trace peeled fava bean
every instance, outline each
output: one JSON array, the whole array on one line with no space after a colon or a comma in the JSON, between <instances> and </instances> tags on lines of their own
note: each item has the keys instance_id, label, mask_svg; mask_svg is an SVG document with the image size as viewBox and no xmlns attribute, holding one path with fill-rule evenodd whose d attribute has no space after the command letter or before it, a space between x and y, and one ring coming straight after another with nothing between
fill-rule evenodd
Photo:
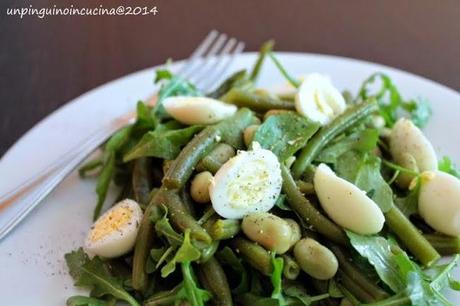
<instances>
[{"instance_id":1,"label":"peeled fava bean","mask_svg":"<svg viewBox=\"0 0 460 306\"><path fill-rule=\"evenodd\" d=\"M291 228L291 247L295 245L301 238L301 229L299 225L295 220L291 219L284 219L289 225Z\"/></svg>"},{"instance_id":2,"label":"peeled fava bean","mask_svg":"<svg viewBox=\"0 0 460 306\"><path fill-rule=\"evenodd\" d=\"M418 206L420 214L427 223L437 231L447 235L456 236L460 236L460 179L446 173L439 171L428 171L421 174L421 184L419 194L419 201Z\"/></svg>"},{"instance_id":3,"label":"peeled fava bean","mask_svg":"<svg viewBox=\"0 0 460 306\"><path fill-rule=\"evenodd\" d=\"M438 163L435 151L432 145L419 128L413 124L409 119L401 118L396 123L392 129L389 140L390 151L394 161L401 166L419 172L436 170ZM414 176L407 173L401 173L398 177L397 183L404 188L408 187Z\"/></svg>"},{"instance_id":4,"label":"peeled fava bean","mask_svg":"<svg viewBox=\"0 0 460 306\"><path fill-rule=\"evenodd\" d=\"M267 249L275 252L278 254L282 254L289 250L292 245L293 237L293 231L290 224L285 220L275 215L269 213L262 212L258 213L252 213L244 217L242 223L242 229L246 236L253 241L261 245Z\"/></svg>"},{"instance_id":5,"label":"peeled fava bean","mask_svg":"<svg viewBox=\"0 0 460 306\"><path fill-rule=\"evenodd\" d=\"M181 123L190 125L197 124L213 124L232 116L237 112L237 107L233 105L225 103L221 101L209 98L203 97L176 96L166 98L162 103L168 114Z\"/></svg>"},{"instance_id":6,"label":"peeled fava bean","mask_svg":"<svg viewBox=\"0 0 460 306\"><path fill-rule=\"evenodd\" d=\"M314 175L314 187L321 205L331 219L340 226L360 234L374 234L380 232L383 227L385 220L383 213L375 202L367 196L365 192L353 184L339 177L325 164L320 164L317 168Z\"/></svg>"},{"instance_id":7,"label":"peeled fava bean","mask_svg":"<svg viewBox=\"0 0 460 306\"><path fill-rule=\"evenodd\" d=\"M213 176L210 172L206 171L199 173L193 178L193 179L191 183L190 192L192 198L195 202L202 203L206 203L210 202L209 187L212 181L213 177Z\"/></svg>"},{"instance_id":8,"label":"peeled fava bean","mask_svg":"<svg viewBox=\"0 0 460 306\"><path fill-rule=\"evenodd\" d=\"M329 249L313 239L309 238L304 238L297 242L294 248L294 255L299 265L304 272L317 279L322 280L326 280L334 277L338 269L338 262L336 257Z\"/></svg>"}]
</instances>

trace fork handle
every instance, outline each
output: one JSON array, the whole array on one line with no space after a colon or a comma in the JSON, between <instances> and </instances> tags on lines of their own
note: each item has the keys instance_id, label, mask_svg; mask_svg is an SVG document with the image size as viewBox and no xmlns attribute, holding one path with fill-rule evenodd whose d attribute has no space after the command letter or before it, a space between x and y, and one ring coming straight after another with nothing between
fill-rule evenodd
<instances>
[{"instance_id":1,"label":"fork handle","mask_svg":"<svg viewBox=\"0 0 460 306\"><path fill-rule=\"evenodd\" d=\"M69 154L69 156L48 171L42 175L35 178L28 183L24 188L16 189L14 193L10 195L0 203L0 211L13 204L20 207L18 211L14 213L12 217L4 221L0 219L0 241L18 224L50 193L83 161L105 141L109 137L123 126L122 124L113 124L93 135L82 144L79 149Z\"/></svg>"}]
</instances>

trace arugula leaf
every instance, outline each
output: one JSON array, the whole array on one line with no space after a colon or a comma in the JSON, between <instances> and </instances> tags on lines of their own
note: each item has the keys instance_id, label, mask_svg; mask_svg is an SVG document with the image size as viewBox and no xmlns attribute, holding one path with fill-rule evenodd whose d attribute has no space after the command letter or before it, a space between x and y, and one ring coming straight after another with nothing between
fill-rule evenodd
<instances>
[{"instance_id":1,"label":"arugula leaf","mask_svg":"<svg viewBox=\"0 0 460 306\"><path fill-rule=\"evenodd\" d=\"M319 301L330 297L330 294L327 293L314 296L310 296L305 290L302 286L292 285L288 285L284 287L284 292L288 299L288 305L297 306L309 306Z\"/></svg>"},{"instance_id":2,"label":"arugula leaf","mask_svg":"<svg viewBox=\"0 0 460 306\"><path fill-rule=\"evenodd\" d=\"M65 259L69 269L69 274L74 278L76 286L86 287L92 289L92 295L99 297L107 294L121 300L124 300L132 306L139 306L139 303L123 288L122 281L114 277L110 274L109 269L105 263L97 256L90 260L82 248L65 255Z\"/></svg>"},{"instance_id":3,"label":"arugula leaf","mask_svg":"<svg viewBox=\"0 0 460 306\"><path fill-rule=\"evenodd\" d=\"M383 178L380 172L381 165L381 161L377 156L369 154L365 154L355 151L349 151L338 158L336 169L337 175L351 182L364 191L375 201L383 212L390 210L393 204L393 193L391 188Z\"/></svg>"},{"instance_id":4,"label":"arugula leaf","mask_svg":"<svg viewBox=\"0 0 460 306\"><path fill-rule=\"evenodd\" d=\"M405 197L396 197L395 202L396 205L406 217L410 217L412 215L417 213L418 209L418 198L420 187L420 183L418 182L415 188L410 191L409 192Z\"/></svg>"},{"instance_id":5,"label":"arugula leaf","mask_svg":"<svg viewBox=\"0 0 460 306\"><path fill-rule=\"evenodd\" d=\"M422 99L418 98L420 99L415 99L407 101L400 106L409 113L411 121L417 126L421 128L425 127L429 120L432 114L430 103L426 99Z\"/></svg>"},{"instance_id":6,"label":"arugula leaf","mask_svg":"<svg viewBox=\"0 0 460 306\"><path fill-rule=\"evenodd\" d=\"M193 306L200 306L205 305L206 302L210 300L211 294L207 291L198 287L194 272L190 262L186 260L186 262L181 263L182 281L176 286L170 290L157 292L144 301L144 305L181 305L185 304ZM181 303L186 302L188 303Z\"/></svg>"},{"instance_id":7,"label":"arugula leaf","mask_svg":"<svg viewBox=\"0 0 460 306\"><path fill-rule=\"evenodd\" d=\"M343 154L351 150L356 150L364 153L369 152L376 148L379 135L378 130L374 129L367 129L358 131L351 134L345 138L327 147L316 157L316 161L321 162L334 164L337 163L337 159Z\"/></svg>"},{"instance_id":8,"label":"arugula leaf","mask_svg":"<svg viewBox=\"0 0 460 306\"><path fill-rule=\"evenodd\" d=\"M433 292L427 283L423 278L421 274L412 271L408 273L407 280L408 286L405 291L410 300L413 305L421 306L436 305L440 305L440 303L446 305L450 305L450 303L443 297L440 298L438 295Z\"/></svg>"},{"instance_id":9,"label":"arugula leaf","mask_svg":"<svg viewBox=\"0 0 460 306\"><path fill-rule=\"evenodd\" d=\"M136 108L137 118L135 124L135 128L142 131L147 130L153 130L158 124L158 120L156 117L152 108L148 106L142 101L138 101Z\"/></svg>"},{"instance_id":10,"label":"arugula leaf","mask_svg":"<svg viewBox=\"0 0 460 306\"><path fill-rule=\"evenodd\" d=\"M431 109L428 102L423 99L414 99L406 101L402 97L397 87L395 86L390 77L382 73L376 73L371 75L368 79L364 81L359 92L359 98L366 100L374 96L379 104L380 114L385 120L387 126L392 127L403 111L409 114L412 121L419 127L424 127L428 121L431 114ZM377 81L380 81L380 88L376 91L371 89L375 86Z\"/></svg>"},{"instance_id":11,"label":"arugula leaf","mask_svg":"<svg viewBox=\"0 0 460 306\"><path fill-rule=\"evenodd\" d=\"M450 174L458 178L460 178L460 171L448 156L443 156L443 158L439 161L438 168L439 170Z\"/></svg>"},{"instance_id":12,"label":"arugula leaf","mask_svg":"<svg viewBox=\"0 0 460 306\"><path fill-rule=\"evenodd\" d=\"M316 296L312 296L308 295L303 286L299 286L295 283L291 282L283 285L282 278L282 274L284 263L283 257L276 257L276 253L271 253L271 263L273 266L273 271L271 275L271 281L273 288L272 293L270 297L262 297L256 287L251 289L251 292L243 295L243 305L260 306L309 306L318 301L329 297L329 294L323 294Z\"/></svg>"},{"instance_id":13,"label":"arugula leaf","mask_svg":"<svg viewBox=\"0 0 460 306\"><path fill-rule=\"evenodd\" d=\"M286 195L284 194L280 194L278 198L275 203L275 206L282 210L287 211L292 211L292 210L288 204L286 204Z\"/></svg>"},{"instance_id":14,"label":"arugula leaf","mask_svg":"<svg viewBox=\"0 0 460 306\"><path fill-rule=\"evenodd\" d=\"M183 279L181 288L178 292L176 296L176 303L185 300L189 302L191 306L204 306L207 301L211 299L211 294L206 290L199 288L196 282L196 278L193 272L190 261L185 261L181 263L181 267Z\"/></svg>"},{"instance_id":15,"label":"arugula leaf","mask_svg":"<svg viewBox=\"0 0 460 306\"><path fill-rule=\"evenodd\" d=\"M271 275L271 280L273 288L272 295L271 293L271 298L274 299L278 300L280 306L285 305L286 305L286 303L284 297L282 293L282 274L284 265L284 261L282 257L276 257L276 255L273 251L271 254L271 263L273 267L273 271Z\"/></svg>"},{"instance_id":16,"label":"arugula leaf","mask_svg":"<svg viewBox=\"0 0 460 306\"><path fill-rule=\"evenodd\" d=\"M434 289L440 291L445 288L449 287L454 290L459 291L458 282L452 279L450 274L454 268L458 265L458 262L460 258L460 254L456 254L448 264L439 265L431 268L424 272L432 279L431 286Z\"/></svg>"},{"instance_id":17,"label":"arugula leaf","mask_svg":"<svg viewBox=\"0 0 460 306\"><path fill-rule=\"evenodd\" d=\"M93 220L96 220L99 216L106 197L109 186L112 179L115 171L116 161L116 154L128 141L132 130L132 126L128 126L123 128L114 134L108 141L105 146L103 158L103 164L101 172L98 178L96 188L96 192L98 197L96 206L94 211Z\"/></svg>"},{"instance_id":18,"label":"arugula leaf","mask_svg":"<svg viewBox=\"0 0 460 306\"><path fill-rule=\"evenodd\" d=\"M350 231L346 231L352 245L357 252L362 256L368 259L375 269L380 278L386 284L395 292L398 292L406 288L405 280L400 277L398 264L395 260L395 255L392 250L392 247L385 238L377 236L365 236L356 234Z\"/></svg>"},{"instance_id":19,"label":"arugula leaf","mask_svg":"<svg viewBox=\"0 0 460 306\"><path fill-rule=\"evenodd\" d=\"M201 255L200 251L191 243L190 236L190 231L191 230L187 229L184 234L184 238L183 242L181 246L177 251L173 258L161 269L161 275L164 279L173 272L175 271L176 263L182 263L188 261L194 261L199 259Z\"/></svg>"},{"instance_id":20,"label":"arugula leaf","mask_svg":"<svg viewBox=\"0 0 460 306\"><path fill-rule=\"evenodd\" d=\"M159 237L165 237L169 244L174 247L178 247L182 245L184 240L181 234L177 233L173 228L169 221L169 219L167 216L168 213L166 208L163 216L160 220L156 221L151 221L155 223L155 230Z\"/></svg>"},{"instance_id":21,"label":"arugula leaf","mask_svg":"<svg viewBox=\"0 0 460 306\"><path fill-rule=\"evenodd\" d=\"M107 302L106 301L95 298L83 296L80 296L76 295L78 296L73 296L68 298L66 302L66 306L107 306Z\"/></svg>"},{"instance_id":22,"label":"arugula leaf","mask_svg":"<svg viewBox=\"0 0 460 306\"><path fill-rule=\"evenodd\" d=\"M341 291L337 282L333 277L328 283L328 295L331 297L335 298L339 298L344 297L344 295L342 291Z\"/></svg>"},{"instance_id":23,"label":"arugula leaf","mask_svg":"<svg viewBox=\"0 0 460 306\"><path fill-rule=\"evenodd\" d=\"M258 142L263 148L271 150L282 161L291 156L306 144L306 143L310 138L319 128L319 124L308 119L293 112L285 112L280 114L271 116L258 128L254 136L254 141Z\"/></svg>"},{"instance_id":24,"label":"arugula leaf","mask_svg":"<svg viewBox=\"0 0 460 306\"><path fill-rule=\"evenodd\" d=\"M163 80L169 80L173 78L173 74L167 69L157 69L155 72L155 78L154 83L157 83Z\"/></svg>"},{"instance_id":25,"label":"arugula leaf","mask_svg":"<svg viewBox=\"0 0 460 306\"><path fill-rule=\"evenodd\" d=\"M459 282L451 279L450 273L457 263L459 258L458 254L449 264L436 266L424 271L414 262L410 259L408 255L396 245L384 238L379 236L368 236L360 235L347 231L347 234L353 247L374 266L380 278L397 294L382 302L383 303L398 299L409 301L414 305L451 305L441 293L443 289L449 286L455 290Z\"/></svg>"},{"instance_id":26,"label":"arugula leaf","mask_svg":"<svg viewBox=\"0 0 460 306\"><path fill-rule=\"evenodd\" d=\"M243 265L241 259L236 256L232 249L226 246L220 251L216 255L216 256L221 264L229 266L233 270L239 275L239 279L238 286L232 290L236 294L241 294L249 290L249 277L246 269Z\"/></svg>"},{"instance_id":27,"label":"arugula leaf","mask_svg":"<svg viewBox=\"0 0 460 306\"><path fill-rule=\"evenodd\" d=\"M188 143L193 136L198 132L204 128L201 126L194 125L183 129L175 130L157 130L146 133L133 149L131 149L124 157L124 162L143 157L155 157L170 160L175 159L184 145Z\"/></svg>"}]
</instances>

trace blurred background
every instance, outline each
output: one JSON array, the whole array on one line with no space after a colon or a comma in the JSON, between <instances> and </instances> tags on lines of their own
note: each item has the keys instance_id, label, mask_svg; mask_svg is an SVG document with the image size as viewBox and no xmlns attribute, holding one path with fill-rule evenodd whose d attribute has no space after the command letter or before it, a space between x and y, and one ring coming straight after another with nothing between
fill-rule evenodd
<instances>
[{"instance_id":1,"label":"blurred background","mask_svg":"<svg viewBox=\"0 0 460 306\"><path fill-rule=\"evenodd\" d=\"M75 1L63 0L45 1L0 0L0 157L24 133L45 116L70 100L97 86L124 75L141 69L164 63L168 58L179 59L187 57L200 40L213 28L237 37L247 43L246 50L255 51L263 41L273 37L276 41L276 50L321 53L357 58L389 65L421 75L460 91L460 0L435 1L431 0L394 0L378 1L356 0L343 1L335 0L317 1L295 0L175 0L139 1L83 0ZM71 4L80 7L96 7L102 4L106 7L129 6L157 6L158 14L143 16L50 16L40 19L35 16L6 16L7 8L33 6L37 8L58 6L63 7Z\"/></svg>"}]
</instances>

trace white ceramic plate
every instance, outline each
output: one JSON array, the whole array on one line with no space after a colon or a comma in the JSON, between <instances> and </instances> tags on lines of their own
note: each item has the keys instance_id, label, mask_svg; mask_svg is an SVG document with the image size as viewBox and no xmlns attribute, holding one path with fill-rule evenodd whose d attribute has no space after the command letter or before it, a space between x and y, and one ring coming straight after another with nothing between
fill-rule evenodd
<instances>
[{"instance_id":1,"label":"white ceramic plate","mask_svg":"<svg viewBox=\"0 0 460 306\"><path fill-rule=\"evenodd\" d=\"M77 174L73 173L14 230L10 235L0 242L0 288L2 305L64 305L66 298L81 291L74 288L63 259L64 254L82 245L86 233L91 223L92 212L96 199L94 191L95 180L80 180ZM51 161L60 156L94 131L119 115L134 109L137 100L146 98L156 90L153 85L154 67L124 77L97 88L73 100L46 118L27 133L0 159L0 194L4 193L28 177L39 172ZM446 87L421 77L381 65L345 58L330 56L280 52L279 57L282 62L294 76L310 72L319 72L329 74L337 88L348 89L356 93L363 80L376 71L387 73L400 88L405 97L424 97L431 100L434 114L426 130L427 135L434 145L440 157L445 154L450 155L458 165L460 161L460 137L457 130L460 116L460 94ZM284 82L271 63L265 65L259 84L263 86L272 86ZM251 67L256 57L256 53L247 53L238 57L230 71L242 68ZM452 296L450 298L460 305L460 298ZM180 62L172 67L179 68Z\"/></svg>"}]
</instances>

